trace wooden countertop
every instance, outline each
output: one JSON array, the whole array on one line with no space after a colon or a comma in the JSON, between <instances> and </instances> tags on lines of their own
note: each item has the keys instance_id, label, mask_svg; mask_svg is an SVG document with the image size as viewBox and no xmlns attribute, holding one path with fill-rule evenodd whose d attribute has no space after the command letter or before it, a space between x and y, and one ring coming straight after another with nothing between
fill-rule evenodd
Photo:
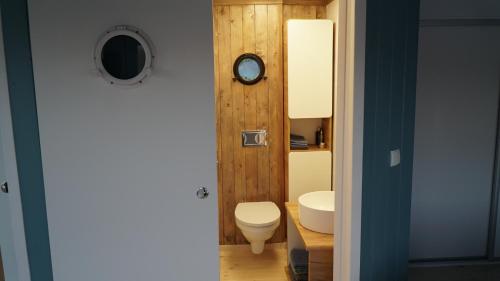
<instances>
[{"instance_id":1,"label":"wooden countertop","mask_svg":"<svg viewBox=\"0 0 500 281\"><path fill-rule=\"evenodd\" d=\"M298 203L285 203L287 212L290 216L300 235L308 251L323 250L333 250L334 242L333 235L329 234L325 234L317 232L312 231L305 228L299 222Z\"/></svg>"}]
</instances>

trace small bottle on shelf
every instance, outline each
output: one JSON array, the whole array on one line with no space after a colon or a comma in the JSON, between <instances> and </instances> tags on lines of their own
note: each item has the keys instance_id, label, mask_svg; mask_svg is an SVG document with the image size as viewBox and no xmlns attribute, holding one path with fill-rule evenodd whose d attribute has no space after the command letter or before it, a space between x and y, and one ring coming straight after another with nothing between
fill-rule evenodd
<instances>
[{"instance_id":1,"label":"small bottle on shelf","mask_svg":"<svg viewBox=\"0 0 500 281\"><path fill-rule=\"evenodd\" d=\"M320 141L319 146L320 148L324 148L325 146L324 137L324 133L322 128L320 128L319 131L319 139Z\"/></svg>"},{"instance_id":2,"label":"small bottle on shelf","mask_svg":"<svg viewBox=\"0 0 500 281\"><path fill-rule=\"evenodd\" d=\"M321 138L322 132L321 134L322 128L320 127L318 127L315 134L315 144L318 146L320 146L321 142Z\"/></svg>"},{"instance_id":3,"label":"small bottle on shelf","mask_svg":"<svg viewBox=\"0 0 500 281\"><path fill-rule=\"evenodd\" d=\"M322 127L318 127L317 131L316 132L316 145L321 148L324 148L325 145L324 140L324 133Z\"/></svg>"}]
</instances>

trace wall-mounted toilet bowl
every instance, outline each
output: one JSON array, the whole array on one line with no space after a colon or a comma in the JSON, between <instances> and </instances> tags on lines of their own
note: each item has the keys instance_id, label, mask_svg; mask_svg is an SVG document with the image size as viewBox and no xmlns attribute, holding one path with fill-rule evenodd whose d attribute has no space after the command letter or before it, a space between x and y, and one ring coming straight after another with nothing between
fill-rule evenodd
<instances>
[{"instance_id":1,"label":"wall-mounted toilet bowl","mask_svg":"<svg viewBox=\"0 0 500 281\"><path fill-rule=\"evenodd\" d=\"M258 254L263 253L265 241L271 238L280 224L280 218L281 214L280 210L276 204L272 202L247 202L245 203L240 203L236 206L235 213L236 224L243 234L246 239L250 242L252 253Z\"/></svg>"}]
</instances>

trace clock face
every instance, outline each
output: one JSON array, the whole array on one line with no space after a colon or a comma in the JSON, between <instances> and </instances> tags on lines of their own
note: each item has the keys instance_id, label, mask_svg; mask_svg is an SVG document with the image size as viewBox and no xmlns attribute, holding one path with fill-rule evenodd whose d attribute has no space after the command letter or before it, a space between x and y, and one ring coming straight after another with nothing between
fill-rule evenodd
<instances>
[{"instance_id":1,"label":"clock face","mask_svg":"<svg viewBox=\"0 0 500 281\"><path fill-rule=\"evenodd\" d=\"M263 62L261 58L255 54L244 54L237 58L234 64L233 69L234 74L237 80L242 83L246 85L252 85L257 83L263 78L265 71L265 67Z\"/></svg>"}]
</instances>

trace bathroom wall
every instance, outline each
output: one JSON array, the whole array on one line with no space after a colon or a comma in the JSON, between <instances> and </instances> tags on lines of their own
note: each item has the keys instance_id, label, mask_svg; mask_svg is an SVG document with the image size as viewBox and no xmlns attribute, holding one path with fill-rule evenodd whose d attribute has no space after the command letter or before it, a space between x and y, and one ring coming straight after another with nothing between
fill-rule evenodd
<instances>
[{"instance_id":1,"label":"bathroom wall","mask_svg":"<svg viewBox=\"0 0 500 281\"><path fill-rule=\"evenodd\" d=\"M421 20L434 19L476 19L481 18L485 19L490 18L498 18L500 11L500 1L496 0L477 0L473 1L467 0L421 0L420 11L420 16Z\"/></svg>"},{"instance_id":2,"label":"bathroom wall","mask_svg":"<svg viewBox=\"0 0 500 281\"><path fill-rule=\"evenodd\" d=\"M214 29L216 84L218 143L219 191L220 242L224 244L242 243L246 241L234 222L234 210L238 202L253 201L273 201L283 209L283 148L282 143L283 121L282 117L283 107L282 58L281 39L282 29L280 5L216 5L214 9ZM263 80L255 85L247 86L233 80L232 66L237 57L244 53L257 53L265 63L267 80ZM241 130L264 129L268 131L268 145L264 147L241 147ZM276 233L274 241L282 241L284 237L283 226Z\"/></svg>"},{"instance_id":3,"label":"bathroom wall","mask_svg":"<svg viewBox=\"0 0 500 281\"><path fill-rule=\"evenodd\" d=\"M487 253L491 195L500 79L500 56L498 52L500 45L500 26L441 26L420 26L414 161L411 224L410 255L411 260L454 258L486 257ZM421 5L421 20L430 20L500 18L500 2L493 0L470 1L432 0L422 0Z\"/></svg>"},{"instance_id":4,"label":"bathroom wall","mask_svg":"<svg viewBox=\"0 0 500 281\"><path fill-rule=\"evenodd\" d=\"M275 4L263 5L222 3L216 0L214 7L215 81L217 119L219 208L219 239L221 244L234 244L245 243L245 239L234 223L234 210L238 202L269 200L275 202L282 210L282 223L270 242L280 242L285 240L285 212L284 208L285 196L285 166L283 129L284 95L284 71L286 64L284 50L286 39L286 31L284 27L286 20L294 18L326 18L326 9L325 5L291 5ZM262 57L266 66L266 79L253 86L245 86L233 80L232 66L236 58L246 52L255 53ZM268 143L267 147L251 148L241 147L241 130L266 129L268 133Z\"/></svg>"}]
</instances>

